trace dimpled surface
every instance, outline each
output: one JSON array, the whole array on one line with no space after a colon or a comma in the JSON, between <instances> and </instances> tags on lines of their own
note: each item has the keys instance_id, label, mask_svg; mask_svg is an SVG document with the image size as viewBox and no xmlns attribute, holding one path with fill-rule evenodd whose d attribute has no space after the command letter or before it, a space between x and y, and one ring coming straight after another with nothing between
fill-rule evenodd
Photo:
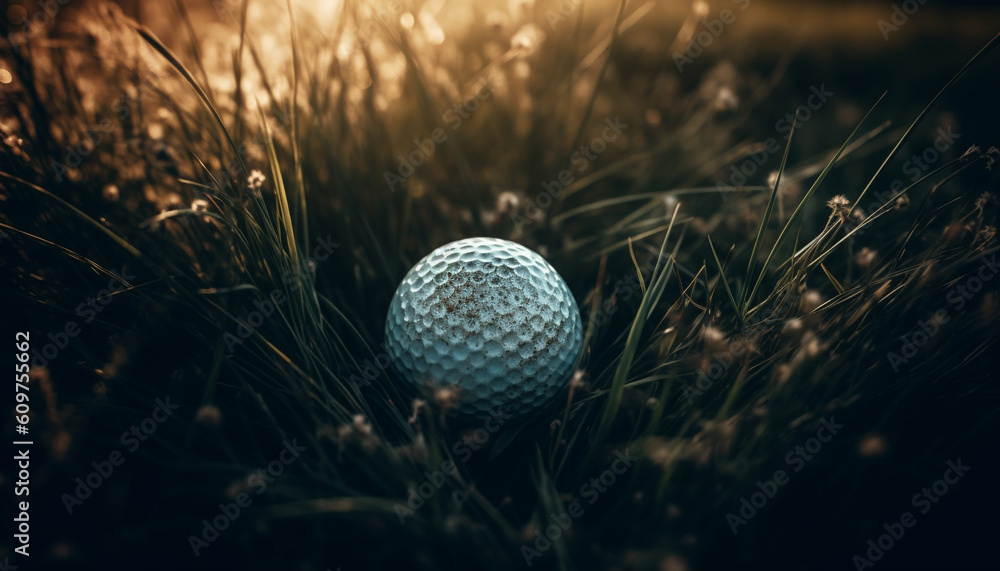
<instances>
[{"instance_id":1,"label":"dimpled surface","mask_svg":"<svg viewBox=\"0 0 1000 571\"><path fill-rule=\"evenodd\" d=\"M459 399L454 409L459 415L483 419L499 406L507 414L520 415L533 411L554 396L569 381L582 341L582 324L576 301L561 276L538 254L513 242L490 238L471 238L450 243L433 251L410 270L396 290L386 319L386 348L397 370L407 381L422 386L459 386Z\"/></svg>"}]
</instances>

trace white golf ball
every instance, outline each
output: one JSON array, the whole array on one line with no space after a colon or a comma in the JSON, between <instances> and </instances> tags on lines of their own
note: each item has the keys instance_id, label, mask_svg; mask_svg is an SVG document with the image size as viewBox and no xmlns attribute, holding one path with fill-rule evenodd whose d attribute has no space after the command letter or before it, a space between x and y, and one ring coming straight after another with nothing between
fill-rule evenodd
<instances>
[{"instance_id":1,"label":"white golf ball","mask_svg":"<svg viewBox=\"0 0 1000 571\"><path fill-rule=\"evenodd\" d=\"M418 386L455 387L459 392L454 411L463 416L485 419L491 409L519 416L535 411L555 396L569 381L582 344L582 322L575 299L563 279L539 254L513 242L491 238L471 238L450 243L431 252L411 269L396 290L388 312L385 329L386 347L397 371L405 380Z\"/></svg>"}]
</instances>

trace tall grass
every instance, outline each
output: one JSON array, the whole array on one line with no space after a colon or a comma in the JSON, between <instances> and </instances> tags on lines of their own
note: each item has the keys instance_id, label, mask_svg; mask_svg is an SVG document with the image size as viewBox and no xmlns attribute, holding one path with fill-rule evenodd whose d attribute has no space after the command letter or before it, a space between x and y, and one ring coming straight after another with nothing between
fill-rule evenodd
<instances>
[{"instance_id":1,"label":"tall grass","mask_svg":"<svg viewBox=\"0 0 1000 571\"><path fill-rule=\"evenodd\" d=\"M124 265L136 275L82 338L34 376L53 386L50 418L41 421L58 473L42 483L55 496L164 391L185 405L178 418L112 484L119 491L66 521L66 536L88 537L78 522L103 522L118 545L75 541L70 551L50 550L49 559L78 562L153 559L197 566L312 568L518 568L549 527L622 452L639 458L531 563L546 568L701 568L761 564L770 554L755 546L802 502L822 513L834 513L846 498L869 499L858 487L872 469L855 447L866 430L901 443L913 421L905 412L940 398L963 406L996 394L976 367L996 345L994 284L962 313L962 326L931 340L908 375L899 376L885 356L912 327L945 304L946 293L996 251L994 197L963 185L962 175L993 165L998 150L973 148L901 191L922 205L902 214L887 203L849 230L856 206L942 95L994 48L996 37L952 78L902 133L857 124L840 145L814 162L792 165L790 137L772 184L734 189L723 203L711 179L721 167L752 152L730 140L733 123L748 114L720 111L711 93L741 87L722 63L691 93L677 93L667 104L630 93L629 80L654 89L648 77L627 75L622 40L655 7L622 1L614 6L586 5L556 28L545 23L550 3L501 10L478 4L457 25L424 4L414 5L415 23L388 20L365 42L358 35L375 16L366 3L346 1L331 31L286 3L287 49L275 52L251 2L234 5L228 44L192 25L171 45L103 3L79 15L80 27L112 30L96 41L35 42L3 56L16 70L16 92L2 104L3 251L14 299L45 318L38 331L54 330L73 316L76 304ZM505 426L467 456L461 447L479 426L457 426L444 415L448 394L410 394L397 383L379 347L384 308L411 263L447 240L473 235L510 237L544 253L566 277L585 310L585 347L569 390L536 417ZM850 435L836 441L768 513L733 537L724 516L827 415L851 419ZM292 439L307 449L221 537L195 558L187 540ZM550 203L532 214L541 186L569 167L569 153L619 115L631 127ZM863 189L826 192L835 169L866 168L865 161L846 162L867 146L893 146ZM397 190L390 189L384 176L438 127L449 136ZM107 118L114 125L69 175L52 168ZM483 76L493 91L456 129L447 125L447 110L474 97ZM994 423L995 409L970 422L936 425L958 439ZM867 531L861 524L820 545L849 552ZM229 47L227 71L205 53L218 43ZM788 198L785 179L811 181L801 197ZM861 228L876 261L854 255ZM831 536L852 514L839 514L821 526ZM826 555L796 548L805 565L818 565ZM272 312L248 328L249 314L271 302ZM824 214L822 195L848 196ZM312 254L324 244L334 244L326 260ZM86 71L58 73L66 60ZM194 21L177 1L181 21ZM776 79L753 85L765 93Z\"/></svg>"}]
</instances>

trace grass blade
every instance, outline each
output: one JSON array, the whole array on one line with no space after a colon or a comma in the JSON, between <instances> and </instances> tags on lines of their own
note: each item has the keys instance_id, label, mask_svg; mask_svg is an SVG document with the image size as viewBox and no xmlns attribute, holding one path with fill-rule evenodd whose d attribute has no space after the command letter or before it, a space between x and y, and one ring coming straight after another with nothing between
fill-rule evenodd
<instances>
[{"instance_id":1,"label":"grass blade","mask_svg":"<svg viewBox=\"0 0 1000 571\"><path fill-rule=\"evenodd\" d=\"M884 92L854 129L805 194L789 218L779 234L761 269L760 275L756 281L749 295L745 300L745 304L751 304L755 294L764 280L768 266L780 246L783 239L802 211L804 206L822 183L845 149L867 119L885 96Z\"/></svg>"},{"instance_id":2,"label":"grass blade","mask_svg":"<svg viewBox=\"0 0 1000 571\"><path fill-rule=\"evenodd\" d=\"M630 256L636 271L638 281L639 281L641 291L645 296L646 290L646 285L643 277L638 263L636 259L631 238L630 236L628 239L628 245Z\"/></svg>"},{"instance_id":3,"label":"grass blade","mask_svg":"<svg viewBox=\"0 0 1000 571\"><path fill-rule=\"evenodd\" d=\"M136 31L152 48L163 56L184 78L192 87L220 127L224 136L242 168L244 175L250 174L244 161L229 133L222 119L208 95L191 73L165 45L146 27L135 22L129 22Z\"/></svg>"},{"instance_id":4,"label":"grass blade","mask_svg":"<svg viewBox=\"0 0 1000 571\"><path fill-rule=\"evenodd\" d=\"M275 193L278 204L278 219L279 225L284 227L288 252L293 262L293 271L296 277L300 277L301 266L299 262L298 248L295 241L295 234L287 195L281 174L280 168L269 126L265 114L258 103L261 126L264 132L264 137L269 164L274 177Z\"/></svg>"},{"instance_id":5,"label":"grass blade","mask_svg":"<svg viewBox=\"0 0 1000 571\"><path fill-rule=\"evenodd\" d=\"M43 188L22 178L0 171L0 176L24 185L58 202L63 206L70 210L86 223L112 239L117 244L131 255L137 258L144 258L143 254L119 235L62 198Z\"/></svg>"},{"instance_id":6,"label":"grass blade","mask_svg":"<svg viewBox=\"0 0 1000 571\"><path fill-rule=\"evenodd\" d=\"M845 289L826 267L824 264L820 264L823 271L832 284L835 288L839 295L845 293Z\"/></svg>"},{"instance_id":7,"label":"grass blade","mask_svg":"<svg viewBox=\"0 0 1000 571\"><path fill-rule=\"evenodd\" d=\"M595 441L602 441L610 429L620 407L626 380L634 360L648 315L652 308L654 302L665 287L672 258L665 263L662 260L680 205L678 204L675 209L661 246L658 260L650 279L650 286L643 297L639 308L630 328L623 352L613 376L606 403L596 431Z\"/></svg>"},{"instance_id":8,"label":"grass blade","mask_svg":"<svg viewBox=\"0 0 1000 571\"><path fill-rule=\"evenodd\" d=\"M998 33L971 58L938 92L917 116L900 138L896 145L888 155L851 207L851 212L856 208L881 172L918 125L941 96L964 75L973 64L992 50L1000 39L1000 33Z\"/></svg>"},{"instance_id":9,"label":"grass blade","mask_svg":"<svg viewBox=\"0 0 1000 571\"><path fill-rule=\"evenodd\" d=\"M758 252L762 243L766 228L777 200L781 178L786 166L796 125L796 119L793 119L791 128L782 159L759 229L751 251L744 281L741 290L739 304L735 310L739 313L741 324L746 312L745 303L750 301L746 299L747 288L751 281ZM713 255L715 254L713 247Z\"/></svg>"},{"instance_id":10,"label":"grass blade","mask_svg":"<svg viewBox=\"0 0 1000 571\"><path fill-rule=\"evenodd\" d=\"M720 280L722 283L727 294L729 300L733 308L738 321L741 327L743 322L743 314L740 306L734 297L725 274L724 268L718 256L715 248L710 236L707 236L709 246L720 273Z\"/></svg>"}]
</instances>

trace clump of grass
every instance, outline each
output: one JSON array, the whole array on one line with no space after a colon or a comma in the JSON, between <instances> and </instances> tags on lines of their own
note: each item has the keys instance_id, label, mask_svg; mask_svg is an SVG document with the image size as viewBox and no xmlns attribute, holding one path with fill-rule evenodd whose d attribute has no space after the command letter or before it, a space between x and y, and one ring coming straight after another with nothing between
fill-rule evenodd
<instances>
[{"instance_id":1,"label":"clump of grass","mask_svg":"<svg viewBox=\"0 0 1000 571\"><path fill-rule=\"evenodd\" d=\"M877 492L857 489L877 469L854 449L865 433L903 449L919 410L945 399L961 410L996 394L977 367L996 345L994 288L963 308L963 326L930 340L912 371L886 359L901 337L944 305L949 291L996 250L996 198L962 178L992 166L998 150L973 148L898 193L913 203L905 212L886 205L849 229L856 206L937 99L901 133L862 122L828 156L793 167L789 139L772 185L739 189L741 199L722 202L710 177L748 150L730 141L730 129L749 113L719 106L719 91L767 93L775 78L749 85L721 62L697 90L683 92L667 78L627 72L628 34L654 7L621 2L593 17L588 8L557 28L544 25L545 5L494 12L476 4L457 24L420 5L409 25L393 18L363 43L356 40L372 15L362 3L346 2L333 31L312 25L290 4L282 9L283 53L266 53L252 3L234 4L228 75L204 53L212 44L194 25L171 47L109 5L81 15L63 45L37 42L4 57L17 73L16 91L2 106L5 254L14 293L53 330L73 317L82 292L95 291L122 267L135 275L79 339L35 375L53 385L43 426L54 474L41 483L53 498L160 395L169 394L184 408L102 493L63 520L47 557L72 562L140 559L152 549L183 565L316 568L512 568L526 563L546 568L708 568L766 562L768 533L807 543L780 519L827 512L827 539L793 551L809 564L865 541L867 529L839 506L861 504ZM403 272L434 246L469 234L511 237L547 255L577 292L586 321L585 350L568 393L536 418L503 428L473 449L475 428L446 422L447 398L422 400L400 389L379 350L384 307ZM851 427L765 512L734 536L724 516L830 415ZM198 558L188 540L271 463L289 440L306 448ZM557 179L577 145L619 115L630 129L545 207L536 209L539 183ZM864 189L838 189L826 215L822 193L853 152L894 144ZM448 129L448 139L394 191L384 176L436 128ZM455 130L444 119L449 108L474 96L485 76L492 95ZM77 169L53 169L96 125L109 125ZM984 426L944 413L933 426L958 439ZM603 489L593 484L622 454L638 458ZM83 521L114 531L112 546L90 540ZM788 179L812 182L796 203L781 194ZM943 92L985 55L986 47L944 87ZM648 100L628 93L631 81L650 91ZM564 520L558 538L538 539ZM69 60L87 72L60 73ZM865 257L852 241L864 231ZM566 521L574 502L585 509ZM178 1L180 22L192 20Z\"/></svg>"}]
</instances>

